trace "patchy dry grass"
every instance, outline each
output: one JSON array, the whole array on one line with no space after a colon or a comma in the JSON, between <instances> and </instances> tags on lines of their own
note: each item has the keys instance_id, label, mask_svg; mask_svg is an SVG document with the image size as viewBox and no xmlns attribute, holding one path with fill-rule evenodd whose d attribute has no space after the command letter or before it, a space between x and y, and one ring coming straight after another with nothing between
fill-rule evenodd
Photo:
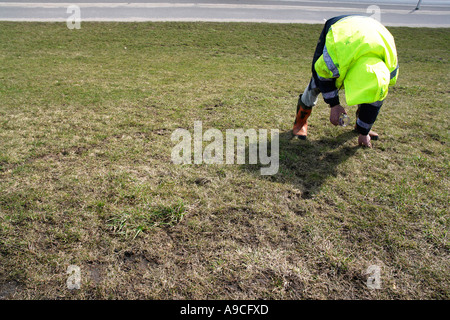
<instances>
[{"instance_id":1,"label":"patchy dry grass","mask_svg":"<svg viewBox=\"0 0 450 320\"><path fill-rule=\"evenodd\" d=\"M328 110L323 102L314 110L310 123L310 138L306 142L289 139L298 95L309 80L310 63L321 25L224 24L201 23L83 23L81 30L68 30L63 23L0 23L0 299L126 299L449 299L449 160L449 56L450 30L390 28L397 41L401 69L398 85L391 90L375 126L381 137L372 150L359 149L351 129L334 127L328 123ZM177 127L192 130L194 120L203 120L203 128L231 128L280 129L280 170L276 176L261 176L257 165L172 165L170 135ZM365 271L371 264L381 267L382 290L368 290ZM68 265L79 265L82 273L81 290L66 289Z\"/></svg>"}]
</instances>

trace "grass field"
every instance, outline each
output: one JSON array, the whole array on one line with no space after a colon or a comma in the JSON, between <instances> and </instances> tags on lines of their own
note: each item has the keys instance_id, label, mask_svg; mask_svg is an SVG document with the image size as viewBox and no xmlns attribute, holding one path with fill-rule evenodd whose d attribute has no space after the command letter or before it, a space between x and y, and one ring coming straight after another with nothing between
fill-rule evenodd
<instances>
[{"instance_id":1,"label":"grass field","mask_svg":"<svg viewBox=\"0 0 450 320\"><path fill-rule=\"evenodd\" d=\"M0 28L0 299L424 299L450 299L449 218L449 69L450 29L389 28L396 40L400 66L399 82L390 92L373 129L381 135L373 149L357 148L357 135L349 128L335 127L328 122L329 110L322 100L311 115L308 142L290 139L298 95L309 81L312 56L322 25L210 23L82 23L81 30L69 30L64 23L1 23ZM280 166L277 175L261 176L258 165L176 165L171 162L172 132L179 127L193 131L194 120L202 120L203 129L280 129ZM81 267L81 289L69 290L66 284L69 264ZM381 289L368 289L366 269L373 264L380 268ZM354 123L356 107L346 108Z\"/></svg>"}]
</instances>

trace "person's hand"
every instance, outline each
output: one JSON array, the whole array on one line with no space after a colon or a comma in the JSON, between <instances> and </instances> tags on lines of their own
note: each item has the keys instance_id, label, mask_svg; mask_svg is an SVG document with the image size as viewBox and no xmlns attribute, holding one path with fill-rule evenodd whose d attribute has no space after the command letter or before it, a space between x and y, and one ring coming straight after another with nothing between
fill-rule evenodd
<instances>
[{"instance_id":1,"label":"person's hand","mask_svg":"<svg viewBox=\"0 0 450 320\"><path fill-rule=\"evenodd\" d=\"M358 140L358 145L361 146L372 148L370 135L364 135L360 134Z\"/></svg>"},{"instance_id":2,"label":"person's hand","mask_svg":"<svg viewBox=\"0 0 450 320\"><path fill-rule=\"evenodd\" d=\"M340 104L330 108L330 121L333 125L337 126L339 123L339 118L342 113L347 114L346 110L340 105Z\"/></svg>"}]
</instances>

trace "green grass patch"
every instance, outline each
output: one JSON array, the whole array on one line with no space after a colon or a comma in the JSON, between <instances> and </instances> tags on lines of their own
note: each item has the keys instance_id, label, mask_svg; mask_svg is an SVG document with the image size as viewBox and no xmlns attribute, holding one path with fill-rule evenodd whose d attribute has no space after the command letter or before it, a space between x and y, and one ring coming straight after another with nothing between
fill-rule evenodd
<instances>
[{"instance_id":1,"label":"green grass patch","mask_svg":"<svg viewBox=\"0 0 450 320\"><path fill-rule=\"evenodd\" d=\"M83 23L81 30L69 30L64 23L24 23L0 22L0 297L43 299L449 299L449 117L448 98L450 29L389 28L396 39L400 68L398 84L390 90L374 128L380 135L372 150L357 148L357 136L349 129L330 125L328 108L321 100L310 117L308 141L290 140L298 96L309 82L311 60L322 26L294 24L210 23ZM179 127L192 131L195 120L202 121L203 128L230 129L280 129L280 166L276 176L260 176L261 165L176 165L171 162L172 132ZM67 290L67 266L79 265L82 275L81 290ZM372 265L381 267L382 289L367 289L367 268ZM349 117L354 121L355 107L348 106Z\"/></svg>"}]
</instances>

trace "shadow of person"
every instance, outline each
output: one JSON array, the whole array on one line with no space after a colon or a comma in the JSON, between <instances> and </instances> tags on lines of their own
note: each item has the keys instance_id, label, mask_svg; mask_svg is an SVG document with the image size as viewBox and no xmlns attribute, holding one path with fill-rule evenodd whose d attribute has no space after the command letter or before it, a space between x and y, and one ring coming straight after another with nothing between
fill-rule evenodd
<instances>
[{"instance_id":1,"label":"shadow of person","mask_svg":"<svg viewBox=\"0 0 450 320\"><path fill-rule=\"evenodd\" d=\"M328 177L337 175L337 167L349 158L353 156L359 147L346 145L345 142L356 137L357 133L353 131L347 131L336 137L323 137L319 140L299 140L293 137L291 130L279 134L279 163L278 172L272 175L262 176L260 169L266 166L259 164L255 165L242 165L242 169L253 173L264 179L282 183L289 183L302 191L302 197L306 199L313 197L319 190ZM271 150L271 142L267 142L267 150ZM248 155L248 147L246 151Z\"/></svg>"}]
</instances>

